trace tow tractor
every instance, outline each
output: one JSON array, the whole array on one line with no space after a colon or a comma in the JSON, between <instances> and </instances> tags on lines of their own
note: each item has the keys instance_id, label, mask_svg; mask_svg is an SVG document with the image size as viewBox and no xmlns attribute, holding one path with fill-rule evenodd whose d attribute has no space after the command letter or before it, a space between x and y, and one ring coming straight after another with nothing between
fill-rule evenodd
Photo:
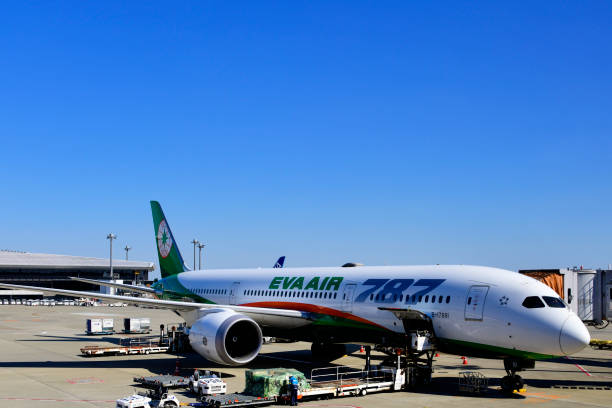
<instances>
[{"instance_id":1,"label":"tow tractor","mask_svg":"<svg viewBox=\"0 0 612 408\"><path fill-rule=\"evenodd\" d=\"M199 370L195 370L193 375L189 379L189 386L190 391L197 394L201 397L215 395L222 395L227 393L227 385L225 381L221 380L220 376L207 370L202 374Z\"/></svg>"},{"instance_id":2,"label":"tow tractor","mask_svg":"<svg viewBox=\"0 0 612 408\"><path fill-rule=\"evenodd\" d=\"M176 396L170 394L164 393L160 396L159 400L155 399L155 395L150 392L146 395L138 394L134 394L134 395L116 400L116 408L178 408L180 404Z\"/></svg>"}]
</instances>

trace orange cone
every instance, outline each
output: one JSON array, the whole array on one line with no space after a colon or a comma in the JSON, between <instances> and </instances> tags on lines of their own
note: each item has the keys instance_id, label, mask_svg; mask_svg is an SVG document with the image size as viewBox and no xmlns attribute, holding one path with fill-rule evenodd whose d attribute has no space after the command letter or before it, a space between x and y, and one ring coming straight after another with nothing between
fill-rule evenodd
<instances>
[{"instance_id":1,"label":"orange cone","mask_svg":"<svg viewBox=\"0 0 612 408\"><path fill-rule=\"evenodd\" d=\"M360 347L360 353L363 353L364 351L364 347L362 344Z\"/></svg>"},{"instance_id":2,"label":"orange cone","mask_svg":"<svg viewBox=\"0 0 612 408\"><path fill-rule=\"evenodd\" d=\"M440 357L439 353L436 352L435 355L435 357Z\"/></svg>"},{"instance_id":3,"label":"orange cone","mask_svg":"<svg viewBox=\"0 0 612 408\"><path fill-rule=\"evenodd\" d=\"M466 365L468 364L467 359L468 358L463 357L463 363L461 364Z\"/></svg>"}]
</instances>

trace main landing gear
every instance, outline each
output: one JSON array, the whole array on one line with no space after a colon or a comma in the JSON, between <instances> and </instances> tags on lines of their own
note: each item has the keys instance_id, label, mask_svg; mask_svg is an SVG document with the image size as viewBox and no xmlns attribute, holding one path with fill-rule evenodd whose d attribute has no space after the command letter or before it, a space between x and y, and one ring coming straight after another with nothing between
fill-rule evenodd
<instances>
[{"instance_id":1,"label":"main landing gear","mask_svg":"<svg viewBox=\"0 0 612 408\"><path fill-rule=\"evenodd\" d=\"M501 379L501 391L507 394L511 394L515 391L520 391L524 386L524 382L521 376L515 373L525 370L526 369L535 367L535 360L525 360L508 358L504 360L504 365L507 375Z\"/></svg>"}]
</instances>

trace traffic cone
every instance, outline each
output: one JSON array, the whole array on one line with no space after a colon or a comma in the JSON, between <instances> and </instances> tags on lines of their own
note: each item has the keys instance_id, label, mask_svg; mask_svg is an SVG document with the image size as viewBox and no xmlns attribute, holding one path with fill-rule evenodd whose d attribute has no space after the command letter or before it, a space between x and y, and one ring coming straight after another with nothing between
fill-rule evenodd
<instances>
[{"instance_id":1,"label":"traffic cone","mask_svg":"<svg viewBox=\"0 0 612 408\"><path fill-rule=\"evenodd\" d=\"M439 353L437 351L435 354L435 357L440 357Z\"/></svg>"},{"instance_id":2,"label":"traffic cone","mask_svg":"<svg viewBox=\"0 0 612 408\"><path fill-rule=\"evenodd\" d=\"M463 363L461 364L466 365L468 364L467 359L466 357L463 357Z\"/></svg>"},{"instance_id":3,"label":"traffic cone","mask_svg":"<svg viewBox=\"0 0 612 408\"><path fill-rule=\"evenodd\" d=\"M360 353L363 353L364 351L364 347L362 344L360 347Z\"/></svg>"},{"instance_id":4,"label":"traffic cone","mask_svg":"<svg viewBox=\"0 0 612 408\"><path fill-rule=\"evenodd\" d=\"M176 361L174 375L176 376L180 376L180 361L178 358Z\"/></svg>"}]
</instances>

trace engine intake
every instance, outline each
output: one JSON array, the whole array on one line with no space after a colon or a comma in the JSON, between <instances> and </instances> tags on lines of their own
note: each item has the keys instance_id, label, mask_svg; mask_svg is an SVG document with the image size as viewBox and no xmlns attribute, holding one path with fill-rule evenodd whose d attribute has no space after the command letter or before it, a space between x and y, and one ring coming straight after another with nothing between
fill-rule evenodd
<instances>
[{"instance_id":1,"label":"engine intake","mask_svg":"<svg viewBox=\"0 0 612 408\"><path fill-rule=\"evenodd\" d=\"M226 309L211 309L204 312L205 314L192 325L189 335L190 344L194 350L208 360L221 364L233 366L247 364L257 356L263 343L262 333L258 324L248 316Z\"/></svg>"}]
</instances>

